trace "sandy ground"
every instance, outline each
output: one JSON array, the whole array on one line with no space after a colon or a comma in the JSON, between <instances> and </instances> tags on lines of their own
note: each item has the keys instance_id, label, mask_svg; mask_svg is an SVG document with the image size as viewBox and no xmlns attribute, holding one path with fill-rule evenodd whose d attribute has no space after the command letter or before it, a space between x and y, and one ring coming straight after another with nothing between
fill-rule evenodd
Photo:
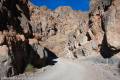
<instances>
[{"instance_id":1,"label":"sandy ground","mask_svg":"<svg viewBox=\"0 0 120 80\"><path fill-rule=\"evenodd\" d=\"M119 69L118 65L120 62L120 58L114 57L108 60L104 59L100 56L93 56L95 57L91 56L93 57L82 57L79 59L72 59L60 58L53 60L58 62L55 63L55 65L49 65L40 69L35 69L35 71L31 73L32 72L27 72L25 73L11 78L11 80L16 80L14 79L19 80L120 80L120 67Z\"/></svg>"},{"instance_id":2,"label":"sandy ground","mask_svg":"<svg viewBox=\"0 0 120 80\"><path fill-rule=\"evenodd\" d=\"M57 63L55 65L51 66L47 66L41 69L37 70L38 71L32 74L26 76L28 76L27 80L120 80L119 68L118 69L117 65L113 64L112 62L117 60L114 60L108 64L106 64L106 60L104 60L100 58L99 59L95 58L87 58L86 60L86 58L74 60L62 58L58 58L57 60L56 58Z\"/></svg>"}]
</instances>

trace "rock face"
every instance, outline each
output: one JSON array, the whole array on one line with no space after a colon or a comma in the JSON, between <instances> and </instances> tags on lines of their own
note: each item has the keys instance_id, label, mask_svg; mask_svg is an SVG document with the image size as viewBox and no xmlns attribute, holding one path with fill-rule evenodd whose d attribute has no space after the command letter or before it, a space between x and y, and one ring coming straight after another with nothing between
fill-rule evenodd
<instances>
[{"instance_id":1,"label":"rock face","mask_svg":"<svg viewBox=\"0 0 120 80\"><path fill-rule=\"evenodd\" d=\"M32 44L31 45L27 39L25 41L23 35L14 34L10 35L6 34L8 35L3 34L5 35L5 39L3 44L0 47L0 67L1 65L0 69L3 71L0 72L1 76L0 74L1 77L8 76L12 76L17 75L24 72L26 67L28 64L32 64L35 67L39 67L37 68L44 66L46 62L45 62L47 58L47 51L45 52L44 48L37 43L35 42L32 43L32 41L31 42Z\"/></svg>"},{"instance_id":2,"label":"rock face","mask_svg":"<svg viewBox=\"0 0 120 80\"><path fill-rule=\"evenodd\" d=\"M90 11L88 15L89 15L88 25L88 28L85 27L87 31L83 31L82 36L80 32L79 35L76 34L77 32L76 30L75 33L71 34L71 38L70 36L67 42L68 48L66 48L68 52L66 53L70 53L76 57L78 56L78 52L83 55L85 56L85 54L88 55L86 54L92 55L88 53L99 53L99 51L104 58L109 58L120 51L119 46L120 46L119 41L120 40L119 33L120 35L119 26L119 1L115 0L91 0L91 7ZM82 28L84 27L84 23L82 21L83 26L81 26ZM78 29L77 28L78 32L79 32L82 30ZM80 42L82 41L84 41L82 45ZM78 39L80 41L77 41L77 37ZM87 21L86 19L85 21ZM87 50L89 51L86 51Z\"/></svg>"},{"instance_id":3,"label":"rock face","mask_svg":"<svg viewBox=\"0 0 120 80\"><path fill-rule=\"evenodd\" d=\"M2 45L4 46L0 46L0 71L1 69L0 76L6 77L4 76L6 76L8 71L12 66L10 63L11 63L11 59L8 54L9 53L8 48L6 45Z\"/></svg>"},{"instance_id":4,"label":"rock face","mask_svg":"<svg viewBox=\"0 0 120 80\"><path fill-rule=\"evenodd\" d=\"M73 10L69 7L60 7L53 11L50 10L45 7L37 7L29 5L30 12L30 16L31 22L30 20L31 25L31 29L33 37L39 40L38 44L39 43L43 46L47 47L48 48L57 54L58 56L65 55L70 52L71 54L75 56L79 51L80 49L80 54L91 55L88 53L95 53L104 52L102 48L104 42L104 39L105 35L107 40L106 47L112 46L110 47L114 47L110 49L119 51L119 32L117 27L114 27L116 24L116 26L120 24L119 23L115 24L115 22L119 21L119 19L115 19L114 22L111 18L115 17L117 14L115 15L116 12L118 13L118 11L116 11L115 12L117 5L118 5L116 0L105 0L107 1L101 0L91 0L91 5L90 12L88 13L82 13L79 11L75 11ZM118 35L113 37L115 38L112 38L111 34L115 34ZM108 26L112 26L112 27L108 27ZM115 6L116 4L116 8Z\"/></svg>"},{"instance_id":5,"label":"rock face","mask_svg":"<svg viewBox=\"0 0 120 80\"><path fill-rule=\"evenodd\" d=\"M108 11L108 10L111 5L112 1L110 0L104 0L106 1L102 0L95 0L97 1L93 0L91 2L91 9L89 15L89 26L91 29L91 30L95 36L98 42L98 44L101 44L103 39L103 36L106 31L106 26L104 25L108 22L104 22L106 21L105 16L106 18L106 11Z\"/></svg>"},{"instance_id":6,"label":"rock face","mask_svg":"<svg viewBox=\"0 0 120 80\"><path fill-rule=\"evenodd\" d=\"M30 15L28 5L28 1L26 0L0 0L0 78L4 77L8 77L12 76L17 75L24 72L26 67L28 64L32 64L35 67L40 67L44 66L46 62L47 54L42 46L38 43L34 41L30 41L29 39L32 39L32 29L30 23L29 24L30 19ZM33 44L36 44L34 47ZM44 55L45 53L46 55Z\"/></svg>"},{"instance_id":7,"label":"rock face","mask_svg":"<svg viewBox=\"0 0 120 80\"><path fill-rule=\"evenodd\" d=\"M87 21L83 20L82 22L82 19L86 18L86 20L88 19L88 16L86 12L85 14L79 11L75 11L73 10L69 7L60 7L58 8L54 11L52 11L48 9L45 7L40 7L30 6L31 18L31 24L33 28L31 29L33 29L33 33L34 37L40 40L41 45L42 45L48 48L58 55L59 56L63 56L63 52L62 54L64 48L65 48L66 41L69 34L70 34L74 31L81 25L84 25L81 23L84 22L85 27L87 27Z\"/></svg>"},{"instance_id":8,"label":"rock face","mask_svg":"<svg viewBox=\"0 0 120 80\"><path fill-rule=\"evenodd\" d=\"M119 31L120 33L119 28L119 1L117 0L91 0L90 5L90 9L89 13L82 13L78 11L75 11L68 7L60 7L53 11L50 10L45 7L38 7L30 6L31 18L31 23L33 27L33 33L34 37L39 38L41 44L56 53L58 56L65 55L69 56L74 57L79 54L85 55L91 55L94 53L101 53L102 55L106 54L106 56L111 55L111 56L119 52L120 45L119 38L120 40Z\"/></svg>"},{"instance_id":9,"label":"rock face","mask_svg":"<svg viewBox=\"0 0 120 80\"><path fill-rule=\"evenodd\" d=\"M28 22L30 19L29 14L29 10L27 5L28 1L26 0L17 0L19 1L15 0L4 0L6 1L2 0L0 2L1 3L0 6L1 4L0 9L1 7L0 12L0 22L1 30L4 30L13 29L20 33L20 32L25 33L30 33L31 31L30 32L29 22ZM21 2L24 1L25 1L25 3Z\"/></svg>"},{"instance_id":10,"label":"rock face","mask_svg":"<svg viewBox=\"0 0 120 80\"><path fill-rule=\"evenodd\" d=\"M116 0L114 1L113 1L112 5L106 13L105 18L106 16L106 20L105 24L106 22L105 28L106 26L106 33L109 45L115 47L116 49L120 49L120 41L119 43L120 39L120 29L119 31L120 27L119 24L120 26L119 20L120 22L120 16L119 12L120 14L120 9L119 5L120 1Z\"/></svg>"},{"instance_id":11,"label":"rock face","mask_svg":"<svg viewBox=\"0 0 120 80\"><path fill-rule=\"evenodd\" d=\"M61 33L66 34L67 31L66 31L68 27L71 28L72 28L72 27L75 22L71 23L71 21L70 23L71 19L74 19L71 17L78 18L74 20L77 20L81 17L77 17L77 16L73 14L77 13L76 14L80 12L73 12L73 10L71 8L67 7L62 7L53 11L50 10L45 7L41 7L39 8L35 8L30 12L32 12L31 15L32 13L31 18L31 23L33 27L32 29L33 29L34 36L37 37L41 38L41 40L45 40L51 36L56 35L56 33ZM74 28L76 27L75 25Z\"/></svg>"},{"instance_id":12,"label":"rock face","mask_svg":"<svg viewBox=\"0 0 120 80\"><path fill-rule=\"evenodd\" d=\"M118 6L119 1L115 0L114 1L112 0L91 0L91 7L90 11L88 15L89 15L88 26L87 24L88 28L85 27L87 31L83 31L84 33L82 37L80 33L77 37L77 35L77 31L75 31L76 33L75 33L70 37L74 37L69 39L68 44L69 46L67 50L70 52L72 51L72 53L76 58L77 56L75 55L76 53L77 55L79 50L79 55L80 54L84 55L87 54L92 55L88 53L99 53L99 51L104 58L109 58L120 51L119 46L120 46L119 43L119 38L120 40L119 33L119 4ZM81 44L80 43L81 40L85 42L82 43L84 43L83 45ZM84 23L82 21L83 26L81 26L82 28L84 27ZM79 46L75 46L77 42L77 45L79 44ZM76 30L81 31L82 30L78 29ZM78 37L79 41L77 41L77 39ZM85 50L87 49L88 51ZM86 39L87 37L87 41ZM82 54L81 52L82 50ZM75 52L75 54L73 53ZM81 47L83 48L80 48Z\"/></svg>"},{"instance_id":13,"label":"rock face","mask_svg":"<svg viewBox=\"0 0 120 80\"><path fill-rule=\"evenodd\" d=\"M90 27L92 28L92 32L94 30L94 32L98 32L97 33L95 37L97 38L98 44L99 45L100 43L101 47L100 50L101 54L105 57L110 57L115 54L119 52L120 51L119 46L120 43L119 42L120 37L119 36L119 21L118 23L119 19L119 6L118 4L120 1L116 0L105 0L107 1L101 0L96 0L98 1L92 0L91 5L93 5L91 9L90 16L90 25L91 23ZM99 20L94 20L96 19L93 17L99 17ZM103 33L102 34L100 37L99 33ZM97 7L93 7L96 5L97 5ZM100 22L100 25L98 26L99 22ZM94 29L95 28L96 28L98 29ZM100 21L98 22L96 21ZM95 25L96 23L97 25ZM100 27L98 28L96 27Z\"/></svg>"}]
</instances>

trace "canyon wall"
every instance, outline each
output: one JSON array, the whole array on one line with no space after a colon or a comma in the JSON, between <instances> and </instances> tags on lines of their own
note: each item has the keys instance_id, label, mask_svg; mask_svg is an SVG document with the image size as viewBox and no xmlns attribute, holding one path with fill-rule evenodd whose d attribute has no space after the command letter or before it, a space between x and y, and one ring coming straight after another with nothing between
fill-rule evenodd
<instances>
[{"instance_id":1,"label":"canyon wall","mask_svg":"<svg viewBox=\"0 0 120 80\"><path fill-rule=\"evenodd\" d=\"M7 76L8 77L20 74L24 72L26 67L28 64L32 64L35 67L40 67L44 66L46 58L47 58L47 53L44 47L40 46L40 45L37 40L38 39L34 39L32 33L32 29L31 25L29 21L30 21L30 15L29 11L28 2L27 0L0 0L0 78L3 77Z\"/></svg>"},{"instance_id":2,"label":"canyon wall","mask_svg":"<svg viewBox=\"0 0 120 80\"><path fill-rule=\"evenodd\" d=\"M50 10L45 7L38 7L33 5L26 0L0 0L0 68L1 72L0 73L0 77L17 75L24 72L28 64L32 64L35 67L40 68L46 64L47 63L48 63L51 58L51 56L49 59L49 53L53 54L59 57L74 58L79 58L85 56L89 56L93 55L100 54L105 58L110 58L114 55L120 52L120 32L119 27L120 29L119 22L120 21L119 14L120 10L119 5L120 1L118 0L91 0L90 5L90 9L88 12L84 12L73 10L69 7L63 6L65 7L60 7L54 10L55 11Z\"/></svg>"}]
</instances>

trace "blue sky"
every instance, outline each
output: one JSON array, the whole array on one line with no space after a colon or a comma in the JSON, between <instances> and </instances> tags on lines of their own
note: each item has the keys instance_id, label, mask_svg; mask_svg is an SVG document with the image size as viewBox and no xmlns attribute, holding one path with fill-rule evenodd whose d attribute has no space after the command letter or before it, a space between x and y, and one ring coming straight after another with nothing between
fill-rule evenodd
<instances>
[{"instance_id":1,"label":"blue sky","mask_svg":"<svg viewBox=\"0 0 120 80\"><path fill-rule=\"evenodd\" d=\"M70 6L73 7L71 8L75 10L88 11L89 9L89 1L91 0L32 0L32 3L38 6L46 6L50 9L53 10L60 6Z\"/></svg>"}]
</instances>

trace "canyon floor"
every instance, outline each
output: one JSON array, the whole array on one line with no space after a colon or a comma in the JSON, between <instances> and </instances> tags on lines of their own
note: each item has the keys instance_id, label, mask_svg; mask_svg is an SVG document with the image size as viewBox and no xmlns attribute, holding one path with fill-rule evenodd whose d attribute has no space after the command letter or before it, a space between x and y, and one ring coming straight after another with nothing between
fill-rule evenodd
<instances>
[{"instance_id":1,"label":"canyon floor","mask_svg":"<svg viewBox=\"0 0 120 80\"><path fill-rule=\"evenodd\" d=\"M119 58L118 58L115 56L112 58L108 60L107 59L103 59L100 55L97 55L97 57L95 56L83 57L79 59L73 59L59 58L54 60L56 63L53 65L49 65L40 69L35 69L37 70L32 73L27 72L23 74L18 76L19 79L22 79L20 78L27 80L118 80L120 79L120 75L119 64L118 66L119 62Z\"/></svg>"}]
</instances>

